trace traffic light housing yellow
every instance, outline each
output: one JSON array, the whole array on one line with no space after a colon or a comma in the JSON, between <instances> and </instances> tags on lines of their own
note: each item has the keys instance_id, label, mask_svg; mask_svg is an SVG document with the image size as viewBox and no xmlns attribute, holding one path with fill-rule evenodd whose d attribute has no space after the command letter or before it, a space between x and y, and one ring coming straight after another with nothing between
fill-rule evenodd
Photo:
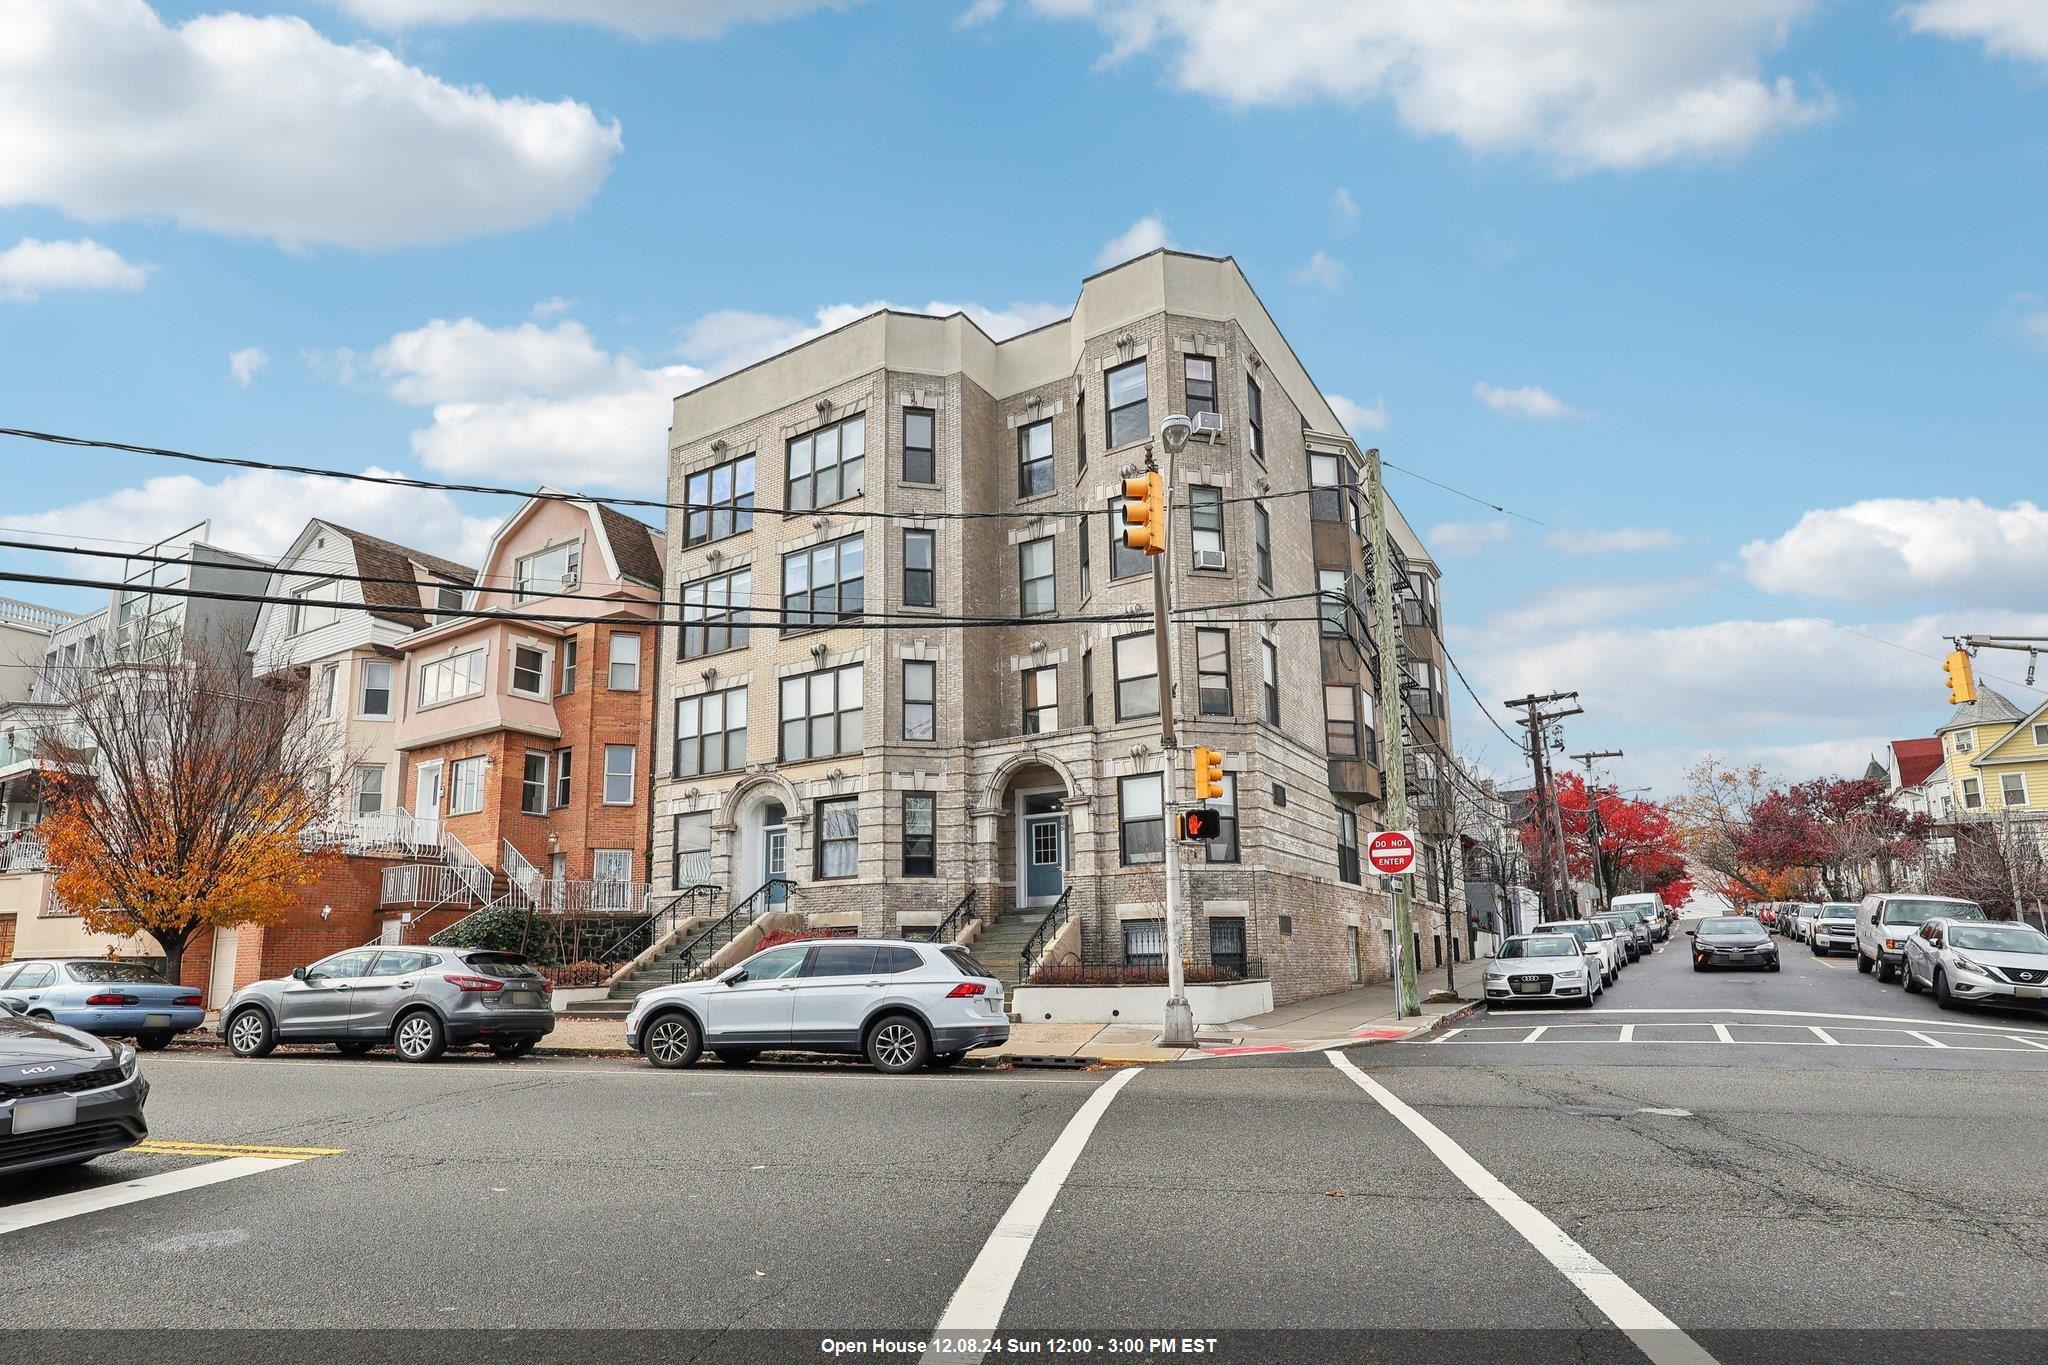
<instances>
[{"instance_id":1,"label":"traffic light housing yellow","mask_svg":"<svg viewBox=\"0 0 2048 1365\"><path fill-rule=\"evenodd\" d=\"M1124 480L1124 539L1127 547L1151 557L1163 553L1166 547L1166 527L1163 482L1157 471L1147 473Z\"/></svg>"},{"instance_id":2,"label":"traffic light housing yellow","mask_svg":"<svg viewBox=\"0 0 2048 1365\"><path fill-rule=\"evenodd\" d=\"M1977 692L1974 681L1971 657L1967 651L1958 648L1948 654L1944 663L1944 671L1947 677L1949 692L1949 701L1953 704L1967 704L1977 700Z\"/></svg>"},{"instance_id":3,"label":"traffic light housing yellow","mask_svg":"<svg viewBox=\"0 0 2048 1365\"><path fill-rule=\"evenodd\" d=\"M1196 747L1193 752L1194 787L1196 799L1201 802L1219 798L1224 794L1223 775L1223 754L1205 747Z\"/></svg>"}]
</instances>

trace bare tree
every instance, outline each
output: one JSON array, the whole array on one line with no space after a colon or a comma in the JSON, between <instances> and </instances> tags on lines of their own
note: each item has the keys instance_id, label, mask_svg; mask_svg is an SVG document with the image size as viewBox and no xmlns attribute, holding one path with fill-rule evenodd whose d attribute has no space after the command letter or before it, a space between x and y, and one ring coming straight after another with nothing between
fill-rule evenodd
<instances>
[{"instance_id":1,"label":"bare tree","mask_svg":"<svg viewBox=\"0 0 2048 1365\"><path fill-rule=\"evenodd\" d=\"M1777 787L1771 773L1759 764L1741 768L1725 767L1709 754L1686 773L1683 793L1669 805L1672 817L1680 829L1690 861L1717 874L1732 887L1747 890L1755 899L1773 899L1769 888L1758 879L1756 869L1742 857L1742 848L1752 825L1756 809Z\"/></svg>"}]
</instances>

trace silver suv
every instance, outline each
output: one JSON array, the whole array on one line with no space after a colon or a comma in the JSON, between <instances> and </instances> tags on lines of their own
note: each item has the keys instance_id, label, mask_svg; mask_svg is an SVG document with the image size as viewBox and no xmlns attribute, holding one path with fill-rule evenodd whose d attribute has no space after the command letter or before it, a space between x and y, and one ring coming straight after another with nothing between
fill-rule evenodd
<instances>
[{"instance_id":1,"label":"silver suv","mask_svg":"<svg viewBox=\"0 0 2048 1365\"><path fill-rule=\"evenodd\" d=\"M886 939L821 939L771 946L708 980L655 989L638 997L627 1020L627 1042L659 1068L688 1067L707 1049L727 1064L742 1064L771 1049L862 1054L879 1070L894 1073L951 1065L968 1051L1007 1042L1010 1032L1002 982L961 947Z\"/></svg>"},{"instance_id":2,"label":"silver suv","mask_svg":"<svg viewBox=\"0 0 2048 1365\"><path fill-rule=\"evenodd\" d=\"M466 948L368 946L339 953L280 978L252 983L236 992L221 1009L218 1030L235 1056L264 1057L279 1043L331 1043L350 1056L388 1043L405 1062L432 1062L449 1046L486 1043L498 1057L524 1056L555 1027L550 988L544 976L524 957L516 953Z\"/></svg>"}]
</instances>

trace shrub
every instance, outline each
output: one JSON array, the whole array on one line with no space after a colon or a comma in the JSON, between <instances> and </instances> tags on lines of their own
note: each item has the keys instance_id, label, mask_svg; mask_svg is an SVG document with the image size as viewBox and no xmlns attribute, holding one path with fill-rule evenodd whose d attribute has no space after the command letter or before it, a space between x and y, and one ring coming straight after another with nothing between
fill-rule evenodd
<instances>
[{"instance_id":1,"label":"shrub","mask_svg":"<svg viewBox=\"0 0 2048 1365\"><path fill-rule=\"evenodd\" d=\"M789 943L821 939L854 937L854 932L849 929L827 929L823 930L780 930L769 933L757 944L754 951L759 951Z\"/></svg>"},{"instance_id":2,"label":"shrub","mask_svg":"<svg viewBox=\"0 0 2048 1365\"><path fill-rule=\"evenodd\" d=\"M614 968L610 965L587 960L566 964L542 967L543 972L552 987L557 989L591 987L601 985Z\"/></svg>"}]
</instances>

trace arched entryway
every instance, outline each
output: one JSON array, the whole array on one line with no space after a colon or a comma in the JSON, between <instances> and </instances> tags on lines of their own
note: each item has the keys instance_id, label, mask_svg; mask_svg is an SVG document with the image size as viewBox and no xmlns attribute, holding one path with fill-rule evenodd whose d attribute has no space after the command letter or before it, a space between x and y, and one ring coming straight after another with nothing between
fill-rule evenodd
<instances>
[{"instance_id":1,"label":"arched entryway","mask_svg":"<svg viewBox=\"0 0 2048 1365\"><path fill-rule=\"evenodd\" d=\"M732 814L732 842L729 863L733 873L729 890L732 903L737 904L755 893L764 883L793 876L793 830L791 796L778 784L762 783L737 794ZM769 892L770 903L777 906L787 899L786 887L777 887Z\"/></svg>"},{"instance_id":2,"label":"arched entryway","mask_svg":"<svg viewBox=\"0 0 2048 1365\"><path fill-rule=\"evenodd\" d=\"M1067 804L1071 790L1060 772L1045 763L1032 762L1019 765L1009 772L999 798L999 879L1009 891L1007 908L1023 909L1053 905L1064 891L1072 861L1070 818Z\"/></svg>"}]
</instances>

